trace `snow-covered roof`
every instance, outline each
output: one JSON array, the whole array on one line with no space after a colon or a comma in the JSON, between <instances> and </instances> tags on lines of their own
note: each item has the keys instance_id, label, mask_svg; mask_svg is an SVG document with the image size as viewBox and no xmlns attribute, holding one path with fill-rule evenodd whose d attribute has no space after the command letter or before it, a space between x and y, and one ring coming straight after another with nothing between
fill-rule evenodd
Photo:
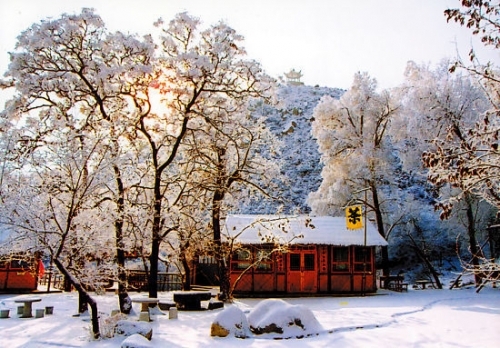
<instances>
[{"instance_id":1,"label":"snow-covered roof","mask_svg":"<svg viewBox=\"0 0 500 348\"><path fill-rule=\"evenodd\" d=\"M224 226L223 233L225 237L229 239L234 238L239 242L245 244L256 244L272 242L278 240L282 243L301 244L321 244L346 246L349 245L364 245L364 228L356 230L347 230L345 218L341 217L319 216L321 217L301 216L253 215L228 215ZM375 226L368 221L366 228L366 245L371 246L383 246L387 245L387 241L379 234Z\"/></svg>"}]
</instances>

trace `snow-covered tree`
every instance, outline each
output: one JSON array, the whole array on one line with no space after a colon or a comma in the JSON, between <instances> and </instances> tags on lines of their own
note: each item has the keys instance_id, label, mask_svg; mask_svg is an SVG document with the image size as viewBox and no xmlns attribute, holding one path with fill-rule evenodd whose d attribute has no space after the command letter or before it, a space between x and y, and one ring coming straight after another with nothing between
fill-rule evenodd
<instances>
[{"instance_id":1,"label":"snow-covered tree","mask_svg":"<svg viewBox=\"0 0 500 348\"><path fill-rule=\"evenodd\" d=\"M278 144L265 125L265 119L251 114L247 103L235 103L230 100L220 99L216 117L208 118L199 124L199 128L189 133L186 141L190 158L196 165L192 180L192 184L205 192L205 204L211 215L209 226L213 231L214 254L218 262L221 293L226 297L229 292L229 275L226 258L222 250L221 229L227 211L234 211L242 203L260 194L271 199L273 194L277 194L278 189L274 183L279 174L279 161L276 151ZM263 94L262 97L270 97Z\"/></svg>"},{"instance_id":2,"label":"snow-covered tree","mask_svg":"<svg viewBox=\"0 0 500 348\"><path fill-rule=\"evenodd\" d=\"M162 180L167 171L174 165L187 135L198 130L200 122L216 124L222 112L237 110L250 98L265 97L269 88L269 80L257 62L243 59L246 53L241 44L243 38L222 21L204 30L200 30L200 20L182 12L166 25L160 19L156 24L161 28L160 43L162 54L159 60L159 72L154 84L161 96L165 109L160 113L146 114L141 118L138 133L147 140L154 175L152 180L153 194L152 246L150 260L151 267L149 280L150 296L156 297L157 269L159 248L162 240L173 226L163 226L162 215L167 194L172 194Z\"/></svg>"},{"instance_id":3,"label":"snow-covered tree","mask_svg":"<svg viewBox=\"0 0 500 348\"><path fill-rule=\"evenodd\" d=\"M135 95L137 91L148 87L145 77L151 70L149 64L153 46L148 39L141 40L133 36L107 32L101 18L89 9L84 9L80 15L63 14L60 19L46 20L32 26L20 35L7 72L8 83L3 84L15 88L15 96L7 105L6 110L2 113L6 127L20 128L16 145L20 150L33 151L43 145L56 146L51 138L55 132L64 129L74 132L80 132L86 142L99 141L109 154L110 165L107 173L112 179L101 187L101 200L95 204L102 205L113 202L113 206L106 205L107 212L114 220L116 251L119 268L120 307L123 311L123 300L126 296L125 289L124 250L123 246L125 201L124 171L133 169L122 156L127 150L128 136L134 115ZM33 124L37 125L36 131L28 128ZM31 162L32 167L41 164Z\"/></svg>"},{"instance_id":4,"label":"snow-covered tree","mask_svg":"<svg viewBox=\"0 0 500 348\"><path fill-rule=\"evenodd\" d=\"M397 164L389 136L389 130L390 122L397 113L398 107L388 91L377 92L377 82L366 73L356 73L352 87L338 100L328 97L323 97L314 112L313 134L317 139L323 165L322 176L323 180L318 191L310 194L309 201L314 214L338 214L342 208L356 200L367 205L374 214L378 229L380 234L385 237L383 214L384 194L383 189L392 179ZM363 194L355 193L365 189L369 190L371 200L363 200ZM387 249L383 248L383 263L387 265Z\"/></svg>"},{"instance_id":5,"label":"snow-covered tree","mask_svg":"<svg viewBox=\"0 0 500 348\"><path fill-rule=\"evenodd\" d=\"M183 228L178 218L190 209L186 203L193 187L189 182L194 165L184 161L189 144L184 142L187 134L195 138L198 132L204 132L199 123L215 125L222 112L241 111L250 98L267 97L270 81L255 61L244 59L245 52L241 45L242 37L222 22L200 31L200 21L182 12L166 26L160 21L156 24L161 28L160 43L154 44L150 36L141 38L121 33L108 33L101 19L92 10L84 9L80 15L64 15L55 20L46 20L33 26L21 34L2 87L15 88L16 94L2 114L3 128L18 136L2 143L11 144L9 149L34 169L41 164L30 155L36 150L43 154L43 146L52 146L55 154L59 145L50 141L56 132L65 129L79 137L88 148L94 141L100 144L99 151L105 151L107 165L102 166L100 192L100 199L95 202L97 214L108 216L113 222L118 263L120 295L125 294L124 256L127 248L149 247L149 282L150 296L156 297L158 264L160 245L169 233ZM127 239L127 235L140 237L135 242Z\"/></svg>"},{"instance_id":6,"label":"snow-covered tree","mask_svg":"<svg viewBox=\"0 0 500 348\"><path fill-rule=\"evenodd\" d=\"M464 188L460 185L453 185L451 190L444 186L445 182L437 180L436 172L430 171L424 167L430 164L431 154L439 148L444 149L455 149L461 147L463 137L478 118L479 114L486 110L487 99L482 89L470 77L459 74L450 74L448 69L451 64L447 61L443 61L434 71L427 66L409 62L406 71L406 80L400 88L401 97L405 106L395 127L399 132L393 133L399 144L399 149L405 168L411 169L414 176L419 177L427 176L434 185L433 189L436 194L436 207L443 208L441 218L449 218L452 213L452 202L461 202L454 212L458 214L462 209L467 211L466 227L471 251L473 255L477 255L476 231L478 227L473 210L479 199L470 192L464 192ZM462 229L460 228L455 232L460 233Z\"/></svg>"},{"instance_id":7,"label":"snow-covered tree","mask_svg":"<svg viewBox=\"0 0 500 348\"><path fill-rule=\"evenodd\" d=\"M448 80L465 81L467 90L456 90L454 95L448 95L448 100L455 104L444 104L445 100L441 99L444 108L440 106L439 111L445 120L444 134L439 138L433 140L433 147L423 154L424 165L429 169L428 177L431 182L437 185L449 184L458 190L457 195L448 199L440 204L443 218L449 216L453 207L462 202L466 202L468 219L469 237L474 237L473 214L471 208L472 199L478 197L486 200L497 208L500 206L498 160L499 107L499 90L498 67L491 63L480 64L473 49L469 55L471 65L459 60L450 67L450 72L468 71L471 77L449 77ZM480 35L482 43L499 48L500 8L499 2L461 1L462 9L450 9L445 11L448 21L452 20L472 29L473 35ZM474 238L470 238L473 268L480 268L478 257L477 243Z\"/></svg>"},{"instance_id":8,"label":"snow-covered tree","mask_svg":"<svg viewBox=\"0 0 500 348\"><path fill-rule=\"evenodd\" d=\"M496 207L500 207L500 198L498 194L499 182L498 161L499 157L498 146L500 103L499 93L500 89L500 81L497 67L491 63L480 65L471 51L472 66L467 66L462 62L458 62L450 69L455 72L457 68L463 68L470 72L488 99L487 111L483 108L475 110L476 120L473 125L468 125L466 129L449 128L447 134L449 139L455 141L458 146L450 146L446 142L436 143L436 151L427 153L424 159L426 164L430 169L430 179L437 182L447 182L460 187L463 191L483 197ZM463 9L450 9L445 12L449 20L454 20L472 29L474 34L481 35L482 41L487 45L493 45L495 49L499 47L500 22L500 4L494 2L472 1L462 2Z\"/></svg>"},{"instance_id":9,"label":"snow-covered tree","mask_svg":"<svg viewBox=\"0 0 500 348\"><path fill-rule=\"evenodd\" d=\"M88 285L98 281L98 278L88 279L90 269L86 267L90 259L104 259L113 238L111 231L112 222L104 215L100 215L96 210L96 204L100 199L101 188L107 179L102 173L109 157L108 152L102 142L90 136L91 141L86 141L88 133L60 124L60 128L36 140L36 145L23 147L21 152L11 149L11 166L17 165L16 170L11 170L5 180L2 192L2 224L8 226L12 231L12 236L17 237L18 246L26 246L32 250L47 252L59 270L79 293L79 313L87 311L87 303L92 307L93 336L99 337L97 304L88 292ZM45 118L38 122L32 117L28 127L17 130L20 139L33 141L32 135L40 135L48 122Z\"/></svg>"}]
</instances>

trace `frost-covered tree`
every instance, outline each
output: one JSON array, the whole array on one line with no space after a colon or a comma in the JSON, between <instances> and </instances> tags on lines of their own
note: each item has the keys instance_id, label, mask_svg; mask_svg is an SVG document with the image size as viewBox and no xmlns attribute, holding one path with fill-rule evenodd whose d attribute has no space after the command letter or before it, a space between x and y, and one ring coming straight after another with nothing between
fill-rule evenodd
<instances>
[{"instance_id":1,"label":"frost-covered tree","mask_svg":"<svg viewBox=\"0 0 500 348\"><path fill-rule=\"evenodd\" d=\"M223 252L221 236L221 228L227 211L234 211L242 203L259 194L270 199L276 194L277 190L275 179L279 176L279 162L276 151L278 144L265 125L264 119L255 115L251 115L248 109L248 101L244 103L220 99L216 117L204 120L195 131L190 132L186 140L189 144L189 155L196 165L192 182L201 190L205 192L206 199L205 203L211 215L209 225L213 231L214 254L218 263L221 294L227 299L229 295L229 270L227 266L227 256ZM262 94L263 99L271 96L267 94Z\"/></svg>"},{"instance_id":2,"label":"frost-covered tree","mask_svg":"<svg viewBox=\"0 0 500 348\"><path fill-rule=\"evenodd\" d=\"M426 155L425 160L431 172L431 179L436 181L445 182L460 186L464 191L481 196L496 207L500 207L500 197L497 192L500 184L498 168L498 141L500 105L500 81L498 73L498 67L491 63L484 65L479 64L472 50L471 55L473 65L469 67L462 62L456 63L451 70L455 72L457 68L465 68L477 82L488 99L487 110L481 109L476 110L476 122L459 132L452 128L448 133L449 138L455 140L459 146L451 147L445 143L437 144L437 150ZM494 2L472 1L462 2L463 9L452 9L445 11L449 21L453 20L472 29L474 35L480 35L483 42L496 48L499 48L500 20L499 14L500 4Z\"/></svg>"},{"instance_id":3,"label":"frost-covered tree","mask_svg":"<svg viewBox=\"0 0 500 348\"><path fill-rule=\"evenodd\" d=\"M209 123L217 119L222 108L238 108L246 104L248 98L258 98L268 93L268 79L256 62L244 59L245 52L241 45L242 37L222 22L201 31L199 20L183 13L162 28L159 43L154 44L150 36L142 38L107 31L100 17L91 10L85 8L80 15L64 15L59 19L42 21L21 34L2 87L13 87L16 93L2 114L3 129L15 130L19 136L11 141L17 152L23 155L31 153L42 145L48 147L52 134L61 129L68 129L77 134L82 133L87 146L98 140L107 155L101 176L109 179L101 181L100 200L95 202L99 214L108 216L114 223L120 294L126 295L124 260L126 248L149 248L149 282L150 296L156 297L158 264L161 243L168 234L181 228L178 218L187 210L184 197L191 190L189 165L185 165L183 151L185 137L190 132L199 132L199 121ZM28 166L40 166L29 156L21 156ZM32 122L37 125L36 131L30 133L29 126ZM141 238L135 241L127 239L128 235ZM123 310L124 298L120 296L120 303Z\"/></svg>"},{"instance_id":4,"label":"frost-covered tree","mask_svg":"<svg viewBox=\"0 0 500 348\"><path fill-rule=\"evenodd\" d=\"M101 205L114 220L116 257L119 267L120 308L124 310L126 294L125 290L124 249L123 245L126 184L124 182L123 171L134 170L123 154L128 152L130 127L135 116L137 90L148 88L147 74L151 71L149 64L153 45L146 39L142 40L133 36L107 32L101 18L89 9L84 9L80 15L63 15L59 19L45 20L29 28L19 36L15 51L11 53L11 63L6 74L8 81L2 85L14 87L15 95L2 114L6 127L20 128L17 146L32 151L43 145L50 144L53 133L65 129L81 133L87 142L98 141L105 143L101 146L109 153L110 169L107 173L112 179L101 187L101 200L95 203ZM37 125L36 131L28 129L32 123ZM31 162L31 167L41 164Z\"/></svg>"},{"instance_id":5,"label":"frost-covered tree","mask_svg":"<svg viewBox=\"0 0 500 348\"><path fill-rule=\"evenodd\" d=\"M166 25L160 19L156 24L161 28L160 43L162 54L159 60L159 72L153 86L159 91L165 107L162 113L149 114L141 119L138 133L147 141L150 151L150 158L154 175L152 180L153 194L152 246L150 260L151 266L149 283L151 296L156 298L157 270L159 248L163 238L175 226L164 226L162 216L166 195L172 193L162 180L167 171L173 166L187 135L199 129L199 122L216 123L222 111L240 107L250 98L258 98L264 96L269 88L268 79L257 62L243 59L246 53L241 43L244 38L223 22L218 23L204 30L200 30L200 20L182 12Z\"/></svg>"},{"instance_id":6,"label":"frost-covered tree","mask_svg":"<svg viewBox=\"0 0 500 348\"><path fill-rule=\"evenodd\" d=\"M9 174L5 179L2 192L2 224L9 227L12 232L11 236L16 238L18 247L26 246L29 250L47 252L59 270L79 293L79 313L85 312L89 304L92 310L92 329L94 337L99 337L99 327L96 301L89 295L89 285L94 285L98 278L89 279L87 276L93 268L87 262L91 259L103 258L109 250L109 244L112 240L112 222L104 215L100 215L96 210L96 204L100 199L100 190L107 176L102 176L103 167L107 165L108 153L103 143L91 136L91 141L86 141L88 133L60 124L59 130L52 130L48 136L40 136L49 122L45 119L38 121L33 117L29 123L29 127L16 130L18 138L16 146L25 145L23 141L33 141L33 136L38 135L35 145L12 149Z\"/></svg>"},{"instance_id":7,"label":"frost-covered tree","mask_svg":"<svg viewBox=\"0 0 500 348\"><path fill-rule=\"evenodd\" d=\"M397 111L398 107L388 91L377 92L377 82L366 73L357 73L350 89L338 100L324 96L314 111L313 135L317 138L323 164L322 176L323 180L318 191L311 194L308 200L314 214L338 214L342 208L354 201L363 202L374 214L378 229L380 234L385 237L383 207L385 195L383 189L392 179L397 164L389 136L389 129L390 123ZM366 189L370 191L370 199L365 201L362 194L356 192ZM387 272L387 248L383 248L384 271Z\"/></svg>"},{"instance_id":8,"label":"frost-covered tree","mask_svg":"<svg viewBox=\"0 0 500 348\"><path fill-rule=\"evenodd\" d=\"M470 128L477 120L479 114L486 110L487 100L483 90L470 77L459 74L450 74L448 70L449 62L444 60L434 71L427 66L409 62L406 71L406 80L400 88L400 93L405 106L394 128L400 130L394 134L399 143L399 150L405 167L412 170L413 175L420 177L427 176L434 185L434 190L438 194L436 207L442 208L441 219L449 218L452 213L452 202L460 202L455 212L454 220L461 209L467 211L465 222L470 248L473 255L477 255L476 231L478 227L474 212L478 198L470 192L464 192L464 188L460 185L453 185L451 190L442 186L447 183L437 180L436 172L428 172L427 168L431 154L439 148L455 149L460 147L464 136ZM456 233L460 233L462 228L458 228ZM473 263L477 263L476 257Z\"/></svg>"},{"instance_id":9,"label":"frost-covered tree","mask_svg":"<svg viewBox=\"0 0 500 348\"><path fill-rule=\"evenodd\" d=\"M473 49L469 56L472 65L468 65L460 60L450 67L450 72L456 72L458 68L467 70L481 92L488 101L479 107L466 110L472 115L465 124L452 123L445 130L445 138L439 139L433 142L435 148L424 153L423 159L425 165L429 170L428 179L436 184L448 184L459 189L459 195L448 200L441 206L444 216L449 215L453 207L457 202L470 201L472 197L479 197L488 201L496 208L500 207L498 162L499 158L498 150L499 118L499 100L500 81L498 77L498 68L494 63L480 64ZM445 11L448 21L452 20L473 30L473 35L480 35L482 43L498 48L499 44L500 3L496 2L472 1L462 1L462 9L450 9ZM473 239L471 239L471 250L473 254L473 268L478 268L478 251L472 248ZM454 115L462 111L458 109L453 109ZM473 231L468 231L471 236Z\"/></svg>"}]
</instances>

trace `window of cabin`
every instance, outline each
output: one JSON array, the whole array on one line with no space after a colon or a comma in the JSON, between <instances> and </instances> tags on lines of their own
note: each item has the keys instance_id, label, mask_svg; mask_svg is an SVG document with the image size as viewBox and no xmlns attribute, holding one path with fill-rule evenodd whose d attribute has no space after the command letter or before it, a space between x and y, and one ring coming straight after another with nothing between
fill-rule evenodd
<instances>
[{"instance_id":1,"label":"window of cabin","mask_svg":"<svg viewBox=\"0 0 500 348\"><path fill-rule=\"evenodd\" d=\"M27 261L23 260L12 260L11 263L10 268L13 269L24 269L26 270L30 268L30 264Z\"/></svg>"},{"instance_id":2,"label":"window of cabin","mask_svg":"<svg viewBox=\"0 0 500 348\"><path fill-rule=\"evenodd\" d=\"M270 249L260 249L262 250L257 250L256 255L256 260L259 260L259 262L256 266L256 269L260 271L272 271L273 267L272 266L272 253Z\"/></svg>"},{"instance_id":3,"label":"window of cabin","mask_svg":"<svg viewBox=\"0 0 500 348\"><path fill-rule=\"evenodd\" d=\"M232 270L238 271L242 271L250 267L251 263L251 254L250 250L246 249L240 249L234 252L232 260L231 265Z\"/></svg>"},{"instance_id":4,"label":"window of cabin","mask_svg":"<svg viewBox=\"0 0 500 348\"><path fill-rule=\"evenodd\" d=\"M335 272L349 272L349 247L333 247L332 258L332 271Z\"/></svg>"},{"instance_id":5,"label":"window of cabin","mask_svg":"<svg viewBox=\"0 0 500 348\"><path fill-rule=\"evenodd\" d=\"M314 271L315 269L315 254L304 254L304 270L309 271Z\"/></svg>"},{"instance_id":6,"label":"window of cabin","mask_svg":"<svg viewBox=\"0 0 500 348\"><path fill-rule=\"evenodd\" d=\"M301 267L301 254L292 253L290 254L289 255L290 264L289 269L292 271L300 271Z\"/></svg>"},{"instance_id":7,"label":"window of cabin","mask_svg":"<svg viewBox=\"0 0 500 348\"><path fill-rule=\"evenodd\" d=\"M354 269L356 272L371 271L372 267L371 260L372 260L371 253L372 249L368 247L355 247L354 250ZM364 264L366 263L366 269L364 265Z\"/></svg>"}]
</instances>

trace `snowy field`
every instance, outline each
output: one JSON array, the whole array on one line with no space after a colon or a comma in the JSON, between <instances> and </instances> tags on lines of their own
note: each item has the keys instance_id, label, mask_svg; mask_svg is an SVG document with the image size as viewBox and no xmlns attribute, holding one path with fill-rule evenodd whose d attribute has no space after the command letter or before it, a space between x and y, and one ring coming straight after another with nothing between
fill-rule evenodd
<instances>
[{"instance_id":1,"label":"snowy field","mask_svg":"<svg viewBox=\"0 0 500 348\"><path fill-rule=\"evenodd\" d=\"M311 310L325 330L310 338L278 340L263 337L242 339L234 338L211 338L210 333L211 324L221 309L192 312L179 311L177 319L169 319L167 315L152 315L153 338L150 343L152 347L321 347L500 347L500 289L486 287L478 295L473 287L450 290L412 290L402 293L380 290L374 295L363 297L333 297L285 299L288 303L305 305ZM54 306L54 313L41 318L20 319L17 315L17 304L13 301L29 295L0 295L0 309L10 309L10 318L0 319L0 347L119 347L125 336L119 336L109 339L91 340L89 334L90 325L89 317L73 317L77 307L77 292L40 294L42 301L33 304L33 309ZM96 296L102 319L106 318L112 310L117 308L117 297L112 294ZM248 314L262 299L240 299L233 303ZM140 309L138 304L134 304L132 319L136 320ZM161 293L160 297L171 301L172 293Z\"/></svg>"}]
</instances>

